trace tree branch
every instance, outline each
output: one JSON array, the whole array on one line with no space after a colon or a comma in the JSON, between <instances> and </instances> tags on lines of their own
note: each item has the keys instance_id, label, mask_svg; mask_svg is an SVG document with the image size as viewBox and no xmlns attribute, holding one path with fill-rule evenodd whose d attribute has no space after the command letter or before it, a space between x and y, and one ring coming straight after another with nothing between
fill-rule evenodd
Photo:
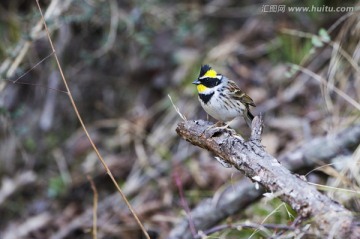
<instances>
[{"instance_id":1,"label":"tree branch","mask_svg":"<svg viewBox=\"0 0 360 239\"><path fill-rule=\"evenodd\" d=\"M186 121L179 124L177 129L177 133L189 142L202 148L206 149L222 159L242 172L253 181L255 181L262 185L265 189L278 195L281 200L287 203L304 218L312 218L316 227L321 231L323 235L331 235L332 232L336 232L336 237L343 238L357 238L360 234L360 228L353 223L354 219L351 212L329 198L319 192L312 186L308 184L302 179L294 175L279 163L277 159L267 153L260 144L260 136L262 129L262 121L258 117L254 119L251 139L247 142L242 138L229 129L218 129L214 128L208 129L211 123L203 121Z\"/></svg>"}]
</instances>

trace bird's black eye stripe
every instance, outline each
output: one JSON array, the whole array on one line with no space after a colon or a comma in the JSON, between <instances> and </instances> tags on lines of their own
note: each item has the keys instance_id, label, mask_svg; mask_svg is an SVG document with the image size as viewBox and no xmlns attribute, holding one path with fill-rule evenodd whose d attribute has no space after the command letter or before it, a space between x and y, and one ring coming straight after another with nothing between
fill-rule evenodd
<instances>
[{"instance_id":1,"label":"bird's black eye stripe","mask_svg":"<svg viewBox=\"0 0 360 239\"><path fill-rule=\"evenodd\" d=\"M201 78L201 83L205 86L209 88L212 88L220 84L222 82L219 79L215 78L208 78L210 77L202 79Z\"/></svg>"}]
</instances>

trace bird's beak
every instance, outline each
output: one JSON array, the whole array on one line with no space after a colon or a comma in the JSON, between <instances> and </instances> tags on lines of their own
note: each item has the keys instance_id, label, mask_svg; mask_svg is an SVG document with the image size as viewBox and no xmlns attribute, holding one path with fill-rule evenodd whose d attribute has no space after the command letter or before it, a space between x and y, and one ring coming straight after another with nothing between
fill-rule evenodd
<instances>
[{"instance_id":1,"label":"bird's beak","mask_svg":"<svg viewBox=\"0 0 360 239\"><path fill-rule=\"evenodd\" d=\"M197 78L196 80L191 83L197 85L201 84L201 83Z\"/></svg>"}]
</instances>

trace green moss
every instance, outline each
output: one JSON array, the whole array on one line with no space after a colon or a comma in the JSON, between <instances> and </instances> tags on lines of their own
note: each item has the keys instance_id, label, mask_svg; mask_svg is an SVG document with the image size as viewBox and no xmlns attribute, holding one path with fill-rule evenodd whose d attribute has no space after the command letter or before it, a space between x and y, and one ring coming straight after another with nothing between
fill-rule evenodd
<instances>
[{"instance_id":1,"label":"green moss","mask_svg":"<svg viewBox=\"0 0 360 239\"><path fill-rule=\"evenodd\" d=\"M66 192L67 188L66 184L62 178L63 177L57 176L56 177L50 178L49 183L48 190L47 192L49 197L54 198L56 198L62 195Z\"/></svg>"},{"instance_id":2,"label":"green moss","mask_svg":"<svg viewBox=\"0 0 360 239\"><path fill-rule=\"evenodd\" d=\"M37 147L37 144L34 139L29 137L30 138L26 138L24 141L24 145L25 149L29 151L30 152L35 152Z\"/></svg>"}]
</instances>

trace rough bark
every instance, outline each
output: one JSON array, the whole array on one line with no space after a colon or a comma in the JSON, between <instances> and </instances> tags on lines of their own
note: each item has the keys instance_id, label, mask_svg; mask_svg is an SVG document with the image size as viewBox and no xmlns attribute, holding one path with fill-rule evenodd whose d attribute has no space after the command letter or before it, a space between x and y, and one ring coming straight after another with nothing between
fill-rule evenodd
<instances>
[{"instance_id":1,"label":"rough bark","mask_svg":"<svg viewBox=\"0 0 360 239\"><path fill-rule=\"evenodd\" d=\"M339 155L352 153L356 147L360 144L360 123L334 134L316 138L279 157L280 162L292 171L302 170L305 167L313 167L316 165L330 162L330 160ZM200 202L191 212L192 222L197 230L205 231L217 224L220 221L235 213L245 209L249 205L261 197L264 192L263 188L256 189L253 183L246 178L244 178L233 184L217 195L216 199L207 199ZM188 230L189 222L187 218L183 218L172 230L168 237L169 239L180 238L190 238L192 233Z\"/></svg>"},{"instance_id":2,"label":"rough bark","mask_svg":"<svg viewBox=\"0 0 360 239\"><path fill-rule=\"evenodd\" d=\"M262 123L260 119L256 118L253 124L252 135L250 141L246 141L229 129L220 129L212 128L208 129L211 123L203 121L188 121L180 123L177 129L177 133L191 143L200 147L208 150L243 172L246 176L262 185L268 191L278 195L280 199L287 203L304 218L310 218L314 221L314 225L319 229L324 236L333 236L339 238L356 238L360 237L360 228L354 222L354 218L351 212L347 210L342 206L316 190L315 188L299 177L293 174L279 163L277 159L267 153L260 144L260 137L262 129ZM183 238L174 236L170 235L170 238Z\"/></svg>"}]
</instances>

